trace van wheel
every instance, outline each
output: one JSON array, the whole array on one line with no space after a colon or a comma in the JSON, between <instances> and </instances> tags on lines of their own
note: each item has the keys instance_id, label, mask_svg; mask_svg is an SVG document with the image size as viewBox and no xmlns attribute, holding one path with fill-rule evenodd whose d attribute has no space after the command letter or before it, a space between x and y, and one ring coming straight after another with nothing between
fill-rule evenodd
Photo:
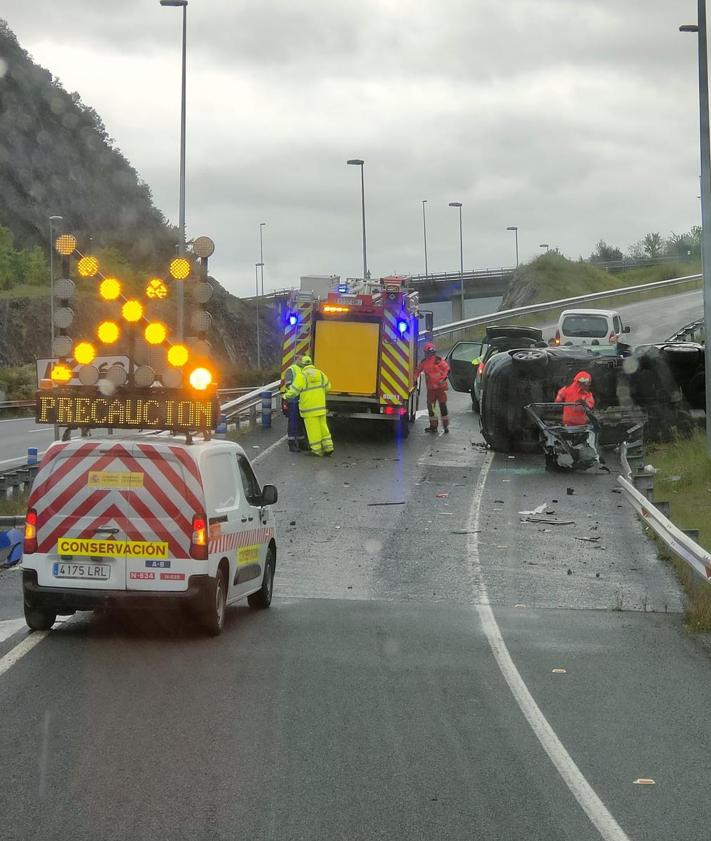
<instances>
[{"instance_id":1,"label":"van wheel","mask_svg":"<svg viewBox=\"0 0 711 841\"><path fill-rule=\"evenodd\" d=\"M51 629L56 620L57 613L48 609L37 607L38 606L28 605L25 601L24 608L24 614L26 623L31 630L36 631L46 631Z\"/></svg>"},{"instance_id":2,"label":"van wheel","mask_svg":"<svg viewBox=\"0 0 711 841\"><path fill-rule=\"evenodd\" d=\"M218 636L224 628L226 605L226 584L224 570L220 567L217 571L216 579L211 580L206 592L201 618L203 626L209 635Z\"/></svg>"},{"instance_id":3,"label":"van wheel","mask_svg":"<svg viewBox=\"0 0 711 841\"><path fill-rule=\"evenodd\" d=\"M266 554L265 568L262 585L259 591L248 596L248 603L251 608L260 609L265 609L270 607L273 591L273 585L275 570L275 562L273 548L269 547Z\"/></svg>"}]
</instances>

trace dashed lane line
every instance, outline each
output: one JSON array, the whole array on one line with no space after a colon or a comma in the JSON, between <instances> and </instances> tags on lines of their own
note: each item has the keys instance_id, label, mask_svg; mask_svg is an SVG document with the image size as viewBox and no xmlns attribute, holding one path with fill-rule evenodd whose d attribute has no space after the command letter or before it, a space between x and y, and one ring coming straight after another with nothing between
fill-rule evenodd
<instances>
[{"instance_id":1,"label":"dashed lane line","mask_svg":"<svg viewBox=\"0 0 711 841\"><path fill-rule=\"evenodd\" d=\"M472 580L478 588L479 603L477 609L488 642L498 666L520 709L546 753L582 809L605 841L630 841L629 837L622 829L579 769L538 706L512 659L492 610L479 556L478 534L482 499L488 473L493 460L493 453L488 452L483 462L471 504L467 528L470 533L467 543L469 568Z\"/></svg>"}]
</instances>

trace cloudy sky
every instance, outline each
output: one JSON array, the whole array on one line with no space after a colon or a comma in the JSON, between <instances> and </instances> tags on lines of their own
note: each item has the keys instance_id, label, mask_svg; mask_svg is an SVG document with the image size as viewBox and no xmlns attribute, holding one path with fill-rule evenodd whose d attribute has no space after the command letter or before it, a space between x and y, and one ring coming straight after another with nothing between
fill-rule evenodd
<instances>
[{"instance_id":1,"label":"cloudy sky","mask_svg":"<svg viewBox=\"0 0 711 841\"><path fill-rule=\"evenodd\" d=\"M458 269L458 219L449 201L463 202L465 267L512 265L514 240L506 225L519 225L521 260L531 258L545 241L575 258L588 255L600 237L623 248L650 231L682 231L698 223L698 98L695 36L678 33L678 24L696 22L695 0L288 0L191 0L188 9L188 95L187 216L189 236L209 234L218 244L211 270L235 294L251 294L259 251L258 223L264 220L265 287L295 286L301 274L362 274L359 170L345 164L352 157L365 159L368 259L373 276L423 271L422 199L427 199L429 272ZM1 13L31 55L99 112L116 143L152 189L156 203L172 221L177 221L181 10L161 7L158 0L4 0Z\"/></svg>"}]
</instances>

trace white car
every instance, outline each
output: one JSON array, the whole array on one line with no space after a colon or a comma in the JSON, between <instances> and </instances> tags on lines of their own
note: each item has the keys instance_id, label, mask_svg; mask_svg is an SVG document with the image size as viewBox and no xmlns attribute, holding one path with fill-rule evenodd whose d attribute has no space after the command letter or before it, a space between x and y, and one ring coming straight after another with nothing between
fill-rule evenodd
<instances>
[{"instance_id":1,"label":"white car","mask_svg":"<svg viewBox=\"0 0 711 841\"><path fill-rule=\"evenodd\" d=\"M560 315L554 340L555 345L591 345L607 347L618 344L623 334L630 333L629 325L624 325L620 313L614 310L592 309L573 309L563 311Z\"/></svg>"},{"instance_id":2,"label":"white car","mask_svg":"<svg viewBox=\"0 0 711 841\"><path fill-rule=\"evenodd\" d=\"M79 439L52 445L43 457L29 499L25 530L23 568L24 611L27 625L34 630L50 629L58 615L114 605L154 608L188 602L208 632L216 636L223 630L226 606L246 597L252 607L265 608L270 606L277 555L274 514L269 506L277 502L277 489L269 484L262 489L242 448L231 441L211 440L187 444L185 438L135 436L118 439Z\"/></svg>"}]
</instances>

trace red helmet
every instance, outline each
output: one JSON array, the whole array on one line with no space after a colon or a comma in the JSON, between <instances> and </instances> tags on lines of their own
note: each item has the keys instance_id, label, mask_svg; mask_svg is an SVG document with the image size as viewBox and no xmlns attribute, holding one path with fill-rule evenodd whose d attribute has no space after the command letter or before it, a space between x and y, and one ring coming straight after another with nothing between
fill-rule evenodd
<instances>
[{"instance_id":1,"label":"red helmet","mask_svg":"<svg viewBox=\"0 0 711 841\"><path fill-rule=\"evenodd\" d=\"M429 342L425 344L423 349L425 354L432 354L436 352L435 345L431 342Z\"/></svg>"}]
</instances>

